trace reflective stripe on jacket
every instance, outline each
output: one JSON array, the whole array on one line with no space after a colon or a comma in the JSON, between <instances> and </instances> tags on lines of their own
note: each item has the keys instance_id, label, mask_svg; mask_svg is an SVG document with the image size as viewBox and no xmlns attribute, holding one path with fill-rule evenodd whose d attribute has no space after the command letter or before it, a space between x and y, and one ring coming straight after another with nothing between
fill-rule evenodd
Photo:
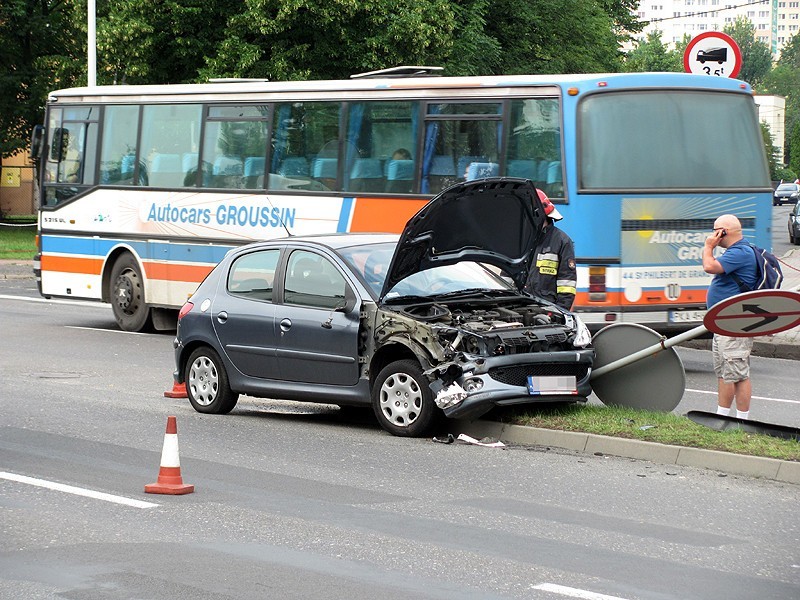
<instances>
[{"instance_id":1,"label":"reflective stripe on jacket","mask_svg":"<svg viewBox=\"0 0 800 600\"><path fill-rule=\"evenodd\" d=\"M566 309L571 309L576 292L577 280L573 243L569 236L551 223L546 229L542 240L534 254L535 265L532 265L524 291L532 295L542 297Z\"/></svg>"}]
</instances>

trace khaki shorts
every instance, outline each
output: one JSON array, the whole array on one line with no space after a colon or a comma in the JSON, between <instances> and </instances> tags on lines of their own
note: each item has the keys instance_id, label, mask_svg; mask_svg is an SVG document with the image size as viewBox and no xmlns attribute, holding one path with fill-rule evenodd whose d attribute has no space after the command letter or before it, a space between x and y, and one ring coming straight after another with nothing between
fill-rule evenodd
<instances>
[{"instance_id":1,"label":"khaki shorts","mask_svg":"<svg viewBox=\"0 0 800 600\"><path fill-rule=\"evenodd\" d=\"M753 337L733 337L714 334L712 345L712 355L715 374L726 383L735 383L749 378L750 358L753 342Z\"/></svg>"}]
</instances>

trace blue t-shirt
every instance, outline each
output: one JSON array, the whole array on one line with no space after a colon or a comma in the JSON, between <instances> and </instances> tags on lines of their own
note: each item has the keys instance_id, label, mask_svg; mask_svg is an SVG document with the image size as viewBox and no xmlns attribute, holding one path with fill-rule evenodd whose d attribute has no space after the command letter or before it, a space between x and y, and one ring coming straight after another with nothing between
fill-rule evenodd
<instances>
[{"instance_id":1,"label":"blue t-shirt","mask_svg":"<svg viewBox=\"0 0 800 600\"><path fill-rule=\"evenodd\" d=\"M708 308L723 300L736 295L742 293L736 281L731 275L735 274L749 290L755 285L758 274L757 270L755 253L745 240L740 240L729 247L717 259L724 269L724 273L714 275L707 294L707 304Z\"/></svg>"}]
</instances>

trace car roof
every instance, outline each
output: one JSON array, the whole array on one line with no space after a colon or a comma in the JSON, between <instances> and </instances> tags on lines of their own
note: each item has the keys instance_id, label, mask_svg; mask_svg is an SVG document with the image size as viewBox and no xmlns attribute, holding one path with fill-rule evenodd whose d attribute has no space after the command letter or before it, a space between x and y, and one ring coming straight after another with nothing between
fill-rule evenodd
<instances>
[{"instance_id":1,"label":"car roof","mask_svg":"<svg viewBox=\"0 0 800 600\"><path fill-rule=\"evenodd\" d=\"M276 245L304 243L327 247L334 250L355 246L397 242L399 234L377 233L337 233L335 234L321 234L285 237L250 243L243 247L250 248L272 246Z\"/></svg>"}]
</instances>

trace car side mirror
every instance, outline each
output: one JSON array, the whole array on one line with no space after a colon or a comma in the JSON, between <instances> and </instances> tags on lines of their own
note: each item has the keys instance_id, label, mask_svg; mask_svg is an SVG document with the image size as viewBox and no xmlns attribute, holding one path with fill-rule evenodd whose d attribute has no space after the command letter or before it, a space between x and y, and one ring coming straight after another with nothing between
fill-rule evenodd
<instances>
[{"instance_id":1,"label":"car side mirror","mask_svg":"<svg viewBox=\"0 0 800 600\"><path fill-rule=\"evenodd\" d=\"M345 285L345 295L344 300L336 309L337 311L345 313L345 314L351 312L355 307L357 303L357 299L356 295L354 291L350 285Z\"/></svg>"}]
</instances>

